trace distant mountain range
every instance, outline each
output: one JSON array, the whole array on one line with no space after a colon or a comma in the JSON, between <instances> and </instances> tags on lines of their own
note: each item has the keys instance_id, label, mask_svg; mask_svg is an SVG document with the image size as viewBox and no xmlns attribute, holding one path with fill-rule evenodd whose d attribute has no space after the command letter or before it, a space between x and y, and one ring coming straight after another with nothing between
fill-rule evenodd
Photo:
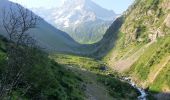
<instances>
[{"instance_id":1,"label":"distant mountain range","mask_svg":"<svg viewBox=\"0 0 170 100\"><path fill-rule=\"evenodd\" d=\"M104 35L104 39L103 38L100 42L93 44L89 45L84 44L84 45L77 42L68 35L68 33L62 31L53 26L47 22L43 19L41 17L41 19L38 23L38 24L37 28L31 30L30 33L34 33L31 35L36 39L38 44L45 50L51 53L56 52L70 53L75 54L89 56L93 56L95 57L99 55L103 55L108 52L106 52L108 48L102 48L105 43L107 43L104 41L111 41L108 39L106 39L107 34ZM0 9L7 8L12 4L14 4L14 3L7 0L1 0L0 3ZM2 12L0 12L0 27L0 34L5 36L7 35L5 30L3 29L2 20ZM98 25L94 25L96 24L91 21L88 22L87 22L85 27L85 23L84 26L84 27L82 26L86 32L88 30L94 28L90 25L96 26ZM84 38L86 36L82 36L81 35L80 40ZM114 31L116 31L116 28L115 28L111 30ZM103 35L101 35L101 39L103 36ZM86 28L88 29L86 31L85 28ZM34 15L38 17L40 16ZM101 23L100 20L99 23ZM106 34L108 32L107 30ZM105 21L104 23L106 24ZM14 7L13 9L15 9ZM109 38L111 38L110 36ZM107 46L106 44L105 46ZM105 53L103 53L104 51ZM103 19L104 21L104 18ZM103 49L100 49L101 48Z\"/></svg>"},{"instance_id":2,"label":"distant mountain range","mask_svg":"<svg viewBox=\"0 0 170 100\"><path fill-rule=\"evenodd\" d=\"M101 7L90 0L66 0L63 5L59 8L46 9L42 8L36 9L32 9L35 13L43 18L48 22L57 28L68 33L72 38L80 43L93 43L98 41L101 40L105 32L118 15L113 12L112 10L108 10Z\"/></svg>"}]
</instances>

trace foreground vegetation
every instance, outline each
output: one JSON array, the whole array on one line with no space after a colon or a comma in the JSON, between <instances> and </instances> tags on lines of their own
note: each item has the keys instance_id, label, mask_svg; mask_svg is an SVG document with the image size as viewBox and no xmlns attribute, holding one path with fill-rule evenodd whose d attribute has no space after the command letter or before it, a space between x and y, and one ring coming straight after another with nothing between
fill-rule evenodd
<instances>
[{"instance_id":1,"label":"foreground vegetation","mask_svg":"<svg viewBox=\"0 0 170 100\"><path fill-rule=\"evenodd\" d=\"M71 72L66 69L61 65L52 60L49 59L47 54L38 50L36 50L34 54L35 60L36 58L36 62L30 70L24 73L24 77L22 77L21 81L17 87L13 88L11 93L6 95L5 99L19 100L17 99L28 100L32 99L35 100L57 100L81 100L85 98L83 91L84 91L81 86L81 84L83 80L78 76ZM5 49L8 44L8 43L3 40L7 40L6 39L1 37L0 42L0 66L1 78L7 67L6 56L6 49ZM28 67L30 66L25 66Z\"/></svg>"}]
</instances>

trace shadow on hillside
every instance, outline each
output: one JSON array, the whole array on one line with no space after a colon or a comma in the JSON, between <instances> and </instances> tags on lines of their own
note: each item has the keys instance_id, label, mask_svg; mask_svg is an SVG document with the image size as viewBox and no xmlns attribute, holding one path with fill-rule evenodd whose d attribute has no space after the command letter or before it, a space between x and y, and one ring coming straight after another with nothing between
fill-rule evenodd
<instances>
[{"instance_id":1,"label":"shadow on hillside","mask_svg":"<svg viewBox=\"0 0 170 100\"><path fill-rule=\"evenodd\" d=\"M149 94L148 99L151 100L170 100L170 92L159 92L153 91L149 91Z\"/></svg>"},{"instance_id":2,"label":"shadow on hillside","mask_svg":"<svg viewBox=\"0 0 170 100\"><path fill-rule=\"evenodd\" d=\"M83 48L87 50L87 47L89 52L91 52L84 55L82 56L86 56L99 59L106 55L115 45L116 40L117 42L119 31L124 21L124 16L120 16L122 17L117 18L109 28L106 32L102 39L103 40L101 40L98 42L94 44L88 45L82 45Z\"/></svg>"}]
</instances>

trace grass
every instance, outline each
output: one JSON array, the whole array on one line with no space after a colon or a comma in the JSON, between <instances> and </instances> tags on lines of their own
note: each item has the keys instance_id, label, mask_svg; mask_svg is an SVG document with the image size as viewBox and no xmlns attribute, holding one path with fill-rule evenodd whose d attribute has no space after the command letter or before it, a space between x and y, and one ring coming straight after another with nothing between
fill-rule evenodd
<instances>
[{"instance_id":1,"label":"grass","mask_svg":"<svg viewBox=\"0 0 170 100\"><path fill-rule=\"evenodd\" d=\"M131 100L136 99L138 95L137 91L128 84L128 83L120 81L119 78L120 75L117 73L113 71L109 68L106 68L108 69L104 71L100 69L101 66L105 66L108 67L101 61L100 61L90 58L84 57L80 57L72 55L56 54L57 55L52 55L51 58L52 58L61 64L62 64L75 67L76 65L76 68L84 69L96 75L96 78L92 79L97 81L96 83L98 83L98 82L104 85L108 92L113 98L122 99L127 98L125 99ZM84 75L87 77L89 77L88 74ZM129 91L127 94L127 90ZM92 77L91 75L90 77ZM92 86L91 88L93 88ZM97 77L97 80L96 79Z\"/></svg>"},{"instance_id":2,"label":"grass","mask_svg":"<svg viewBox=\"0 0 170 100\"><path fill-rule=\"evenodd\" d=\"M72 55L58 54L47 56L49 55L45 53L38 50L37 49L34 56L36 60L36 62L32 68L26 72L24 73L24 77L22 77L23 82L16 88L12 90L12 93L8 96L11 96L11 100L15 100L19 99L26 100L33 99L33 100L37 99L50 100L84 100L87 98L85 92L86 86L82 84L86 84L92 87L88 87L95 91L103 91L100 95L102 98L106 91L108 93L113 97L111 98L123 99L125 98L130 100L137 97L137 93L135 89L131 87L128 83L120 81L119 79L119 75L115 72L112 71L101 61L85 57L81 57ZM6 60L6 54L5 50L8 43L0 39L0 70L1 74L2 74L4 70L7 63ZM102 70L101 67L106 67L106 70ZM28 85L31 87L27 90L26 91L27 86ZM126 90L128 90L130 94L127 94ZM71 66L75 68L70 68L67 66ZM93 83L95 84L91 85L89 85ZM87 72L83 72L83 70L85 71ZM97 85L95 86L93 87L93 85ZM101 92L97 92L95 93L99 93ZM98 95L100 94L96 94L94 95ZM86 77L86 79L83 78Z\"/></svg>"},{"instance_id":3,"label":"grass","mask_svg":"<svg viewBox=\"0 0 170 100\"><path fill-rule=\"evenodd\" d=\"M169 85L170 81L170 60L169 63L167 63L165 67L163 69L159 74L153 83L152 85L151 83L150 90L150 91L161 92L159 91L164 92L165 92L170 90L170 83Z\"/></svg>"},{"instance_id":4,"label":"grass","mask_svg":"<svg viewBox=\"0 0 170 100\"><path fill-rule=\"evenodd\" d=\"M169 46L170 38L170 37L165 38L167 39L163 38L158 39L158 41L154 43L149 47L148 48L145 52L139 59L138 61L134 63L130 70L130 73L135 73L133 74L137 75L140 80L146 80L148 77L149 72L150 74L150 69L155 65L159 63L162 58L163 57L168 54L169 54L169 50L170 44Z\"/></svg>"},{"instance_id":5,"label":"grass","mask_svg":"<svg viewBox=\"0 0 170 100\"><path fill-rule=\"evenodd\" d=\"M84 90L82 88L82 84L83 80L81 78L71 71L66 69L63 65L61 65L50 59L49 59L47 54L38 50L37 50L34 56L34 59L36 59L36 62L33 67L31 67L28 71L24 72L21 83L17 87L13 89L11 94L9 96L12 98L9 100L35 100L39 99L44 100L83 100L86 98L84 94ZM4 38L0 37L0 81L2 77L2 75L6 69L7 64L6 55L6 49L5 49L8 44L8 42L2 39ZM26 87L27 88L29 89L27 91ZM28 88L29 85L30 88Z\"/></svg>"},{"instance_id":6,"label":"grass","mask_svg":"<svg viewBox=\"0 0 170 100\"><path fill-rule=\"evenodd\" d=\"M108 63L109 66L114 67L115 67L114 64L115 63L118 61L126 59L132 55L136 52L143 46L144 46L145 43L143 42L131 42L131 43L127 41L126 40L126 34L121 32L120 31L118 41L116 41L116 44L114 48L108 53L106 57L103 58L103 61Z\"/></svg>"},{"instance_id":7,"label":"grass","mask_svg":"<svg viewBox=\"0 0 170 100\"><path fill-rule=\"evenodd\" d=\"M98 61L96 60L91 58L83 57L72 55L58 54L53 54L55 55L51 55L50 58L56 59L54 60L60 63L60 64L67 65L72 65L76 66L80 68L84 68L90 71L95 71L95 72L99 71L99 67L105 64L102 63L104 62Z\"/></svg>"}]
</instances>

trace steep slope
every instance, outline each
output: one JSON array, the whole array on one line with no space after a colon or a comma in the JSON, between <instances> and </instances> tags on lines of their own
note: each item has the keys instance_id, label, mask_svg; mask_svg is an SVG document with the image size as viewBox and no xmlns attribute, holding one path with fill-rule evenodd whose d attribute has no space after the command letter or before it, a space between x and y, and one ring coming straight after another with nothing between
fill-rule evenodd
<instances>
[{"instance_id":1,"label":"steep slope","mask_svg":"<svg viewBox=\"0 0 170 100\"><path fill-rule=\"evenodd\" d=\"M24 68L30 67L29 68L29 70L25 71L22 76L20 80L23 80L19 83L20 85L16 87L14 88L16 89L12 89L11 93L7 95L6 94L4 98L2 95L0 96L1 100L6 100L7 98L11 100L50 100L56 100L54 99L61 100L67 100L74 99L83 100L86 98L84 94L84 90L82 88L82 82L83 82L82 78L77 75L73 72L69 71L65 68L65 66L59 64L52 60L48 58L48 54L45 53L40 50L36 50L35 49L34 54L35 55L31 58L37 60L30 66L26 65ZM6 47L10 44L9 43L5 37L0 36L0 76L1 90L0 88L1 94L4 92L2 88L4 84L2 81L5 74L8 69L7 64L7 59L6 61L7 55L7 51ZM32 53L33 53L33 52L29 52Z\"/></svg>"},{"instance_id":2,"label":"steep slope","mask_svg":"<svg viewBox=\"0 0 170 100\"><path fill-rule=\"evenodd\" d=\"M78 53L80 45L73 40L68 34L67 36L67 33L61 31L55 28L42 19L40 19L38 23L38 24L37 28L33 29L30 33L33 33L33 36L38 42L41 46L41 47L46 49L48 51L63 52L76 53L76 50ZM6 11L8 7L9 9L10 4L14 4L13 3L8 1L9 0L1 0L0 3L0 9L3 10L3 8L6 8ZM1 34L6 35L4 28L3 30L2 21L2 12L4 11L1 11L0 14L1 18L0 16L0 27L1 25L0 30ZM13 5L13 9L15 9L15 5Z\"/></svg>"},{"instance_id":3,"label":"steep slope","mask_svg":"<svg viewBox=\"0 0 170 100\"><path fill-rule=\"evenodd\" d=\"M94 56L103 57L108 51L109 53L104 58L108 65L114 69L120 72L126 72L125 75L127 74L133 77L134 81L144 88L149 87L148 89L154 93L163 92L155 97L157 98L165 95L165 100L167 95L168 96L170 84L169 83L169 76L168 72L169 66L168 67L169 61L170 51L169 47L170 39L169 41L170 29L170 24L169 26L170 18L170 0L136 0L134 4L125 12L123 16L117 19L107 31L105 35L101 41L97 44L98 49L97 52L95 50ZM116 32L114 29L116 26L118 29L116 28Z\"/></svg>"},{"instance_id":4,"label":"steep slope","mask_svg":"<svg viewBox=\"0 0 170 100\"><path fill-rule=\"evenodd\" d=\"M124 21L124 17L123 16L118 18L117 18L113 23L108 29L102 39L101 41L100 39L100 41L96 43L91 45L87 45L87 47L92 48L93 48L91 51L89 56L99 59L107 55L110 50L112 50L115 45L117 40L119 36L119 30L122 25Z\"/></svg>"},{"instance_id":5,"label":"steep slope","mask_svg":"<svg viewBox=\"0 0 170 100\"><path fill-rule=\"evenodd\" d=\"M59 8L45 9L33 9L33 11L37 14L41 16L46 20L57 28L61 29L63 31L67 32L72 38L81 43L93 43L99 41L102 37L107 29L111 24L117 16L114 12L110 10L110 11L103 8L93 2L94 1L88 0L66 0L63 5Z\"/></svg>"}]
</instances>

